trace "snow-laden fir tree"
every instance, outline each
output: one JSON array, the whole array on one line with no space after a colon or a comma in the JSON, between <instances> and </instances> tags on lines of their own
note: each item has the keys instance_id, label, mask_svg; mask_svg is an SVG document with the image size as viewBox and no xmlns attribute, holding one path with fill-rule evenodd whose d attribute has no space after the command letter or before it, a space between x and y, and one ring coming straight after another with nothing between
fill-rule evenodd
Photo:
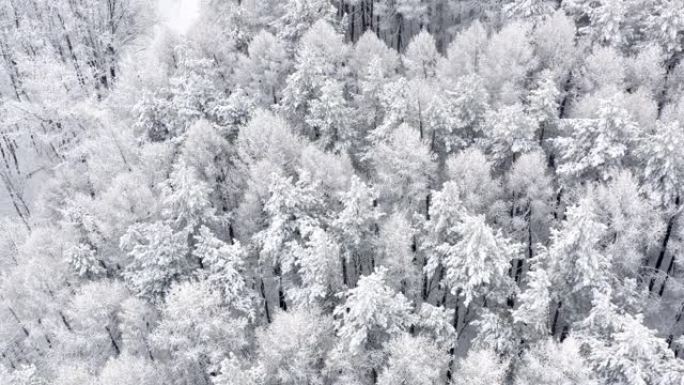
<instances>
[{"instance_id":1,"label":"snow-laden fir tree","mask_svg":"<svg viewBox=\"0 0 684 385\"><path fill-rule=\"evenodd\" d=\"M7 0L0 5L0 385L391 385L674 385L684 379L684 298L682 205L684 96L682 0L461 0L160 0Z\"/></svg>"}]
</instances>

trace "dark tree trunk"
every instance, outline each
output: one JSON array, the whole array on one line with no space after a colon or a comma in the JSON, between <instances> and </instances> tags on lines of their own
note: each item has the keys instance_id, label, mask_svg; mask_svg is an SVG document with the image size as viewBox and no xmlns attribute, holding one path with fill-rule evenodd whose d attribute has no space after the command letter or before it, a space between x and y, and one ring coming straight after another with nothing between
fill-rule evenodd
<instances>
[{"instance_id":1,"label":"dark tree trunk","mask_svg":"<svg viewBox=\"0 0 684 385\"><path fill-rule=\"evenodd\" d=\"M349 283L347 270L346 259L343 257L345 256L340 256L340 259L342 270L343 284L348 287Z\"/></svg>"},{"instance_id":2,"label":"dark tree trunk","mask_svg":"<svg viewBox=\"0 0 684 385\"><path fill-rule=\"evenodd\" d=\"M430 221L430 216L431 196L431 192L428 192L426 196L425 203L425 219L428 221Z\"/></svg>"},{"instance_id":3,"label":"dark tree trunk","mask_svg":"<svg viewBox=\"0 0 684 385\"><path fill-rule=\"evenodd\" d=\"M120 349L113 335L109 326L105 326L105 330L106 330L110 339L110 341L116 356L118 356L120 353Z\"/></svg>"},{"instance_id":4,"label":"dark tree trunk","mask_svg":"<svg viewBox=\"0 0 684 385\"><path fill-rule=\"evenodd\" d=\"M670 260L663 283L662 284L658 293L658 295L662 297L663 294L668 280L671 275L674 268L674 264L676 257L677 256L673 255Z\"/></svg>"},{"instance_id":5,"label":"dark tree trunk","mask_svg":"<svg viewBox=\"0 0 684 385\"><path fill-rule=\"evenodd\" d=\"M555 336L557 328L560 312L562 305L562 301L558 301L558 302L554 316L550 332L551 332L551 336Z\"/></svg>"},{"instance_id":6,"label":"dark tree trunk","mask_svg":"<svg viewBox=\"0 0 684 385\"><path fill-rule=\"evenodd\" d=\"M652 292L657 278L656 274L657 274L661 267L665 257L669 241L671 237L672 231L676 217L676 215L674 215L669 219L668 223L660 251L654 267L655 272L651 278L648 286L649 292Z\"/></svg>"},{"instance_id":7,"label":"dark tree trunk","mask_svg":"<svg viewBox=\"0 0 684 385\"><path fill-rule=\"evenodd\" d=\"M531 225L531 218L532 214L531 212L532 208L531 207L528 209L527 218L528 223L527 230L527 260L533 258L533 247ZM516 264L515 271L515 282L519 284L521 281L522 275L524 268L524 259L518 259Z\"/></svg>"},{"instance_id":8,"label":"dark tree trunk","mask_svg":"<svg viewBox=\"0 0 684 385\"><path fill-rule=\"evenodd\" d=\"M397 30L397 39L396 50L401 53L402 44L403 24L403 19L400 13L397 17L397 25L398 23Z\"/></svg>"},{"instance_id":9,"label":"dark tree trunk","mask_svg":"<svg viewBox=\"0 0 684 385\"><path fill-rule=\"evenodd\" d=\"M351 8L349 16L350 16L350 33L351 41L355 43L355 19L356 17L355 6L352 5Z\"/></svg>"},{"instance_id":10,"label":"dark tree trunk","mask_svg":"<svg viewBox=\"0 0 684 385\"><path fill-rule=\"evenodd\" d=\"M681 320L684 313L684 302L683 302L675 318L675 321L673 325L673 328L677 326ZM670 349L672 347L672 343L674 339L674 334L670 333L667 338L668 346Z\"/></svg>"},{"instance_id":11,"label":"dark tree trunk","mask_svg":"<svg viewBox=\"0 0 684 385\"><path fill-rule=\"evenodd\" d=\"M657 101L657 119L661 119L662 112L667 101L668 96L667 93L667 87L663 87L661 92ZM666 61L666 65L665 82L668 80L672 72L679 60L678 56L674 55Z\"/></svg>"},{"instance_id":12,"label":"dark tree trunk","mask_svg":"<svg viewBox=\"0 0 684 385\"><path fill-rule=\"evenodd\" d=\"M64 324L68 331L73 332L73 330L70 324L67 320L65 316L61 310L58 312L61 318L63 324Z\"/></svg>"},{"instance_id":13,"label":"dark tree trunk","mask_svg":"<svg viewBox=\"0 0 684 385\"><path fill-rule=\"evenodd\" d=\"M12 307L8 306L8 309L15 320L20 326L21 329L25 336L29 338L30 334L28 330L23 324Z\"/></svg>"},{"instance_id":14,"label":"dark tree trunk","mask_svg":"<svg viewBox=\"0 0 684 385\"><path fill-rule=\"evenodd\" d=\"M288 308L285 299L285 297L282 285L282 278L280 278L279 281L278 295L279 297L279 306L283 311L287 311Z\"/></svg>"},{"instance_id":15,"label":"dark tree trunk","mask_svg":"<svg viewBox=\"0 0 684 385\"><path fill-rule=\"evenodd\" d=\"M267 296L266 295L264 282L262 277L260 284L260 292L264 301L264 308L267 321L270 324L272 322L269 309Z\"/></svg>"},{"instance_id":16,"label":"dark tree trunk","mask_svg":"<svg viewBox=\"0 0 684 385\"><path fill-rule=\"evenodd\" d=\"M559 112L559 119L563 119L565 117L568 103L569 99L569 92L571 87L572 81L572 73L570 73L564 85L563 89L564 95L560 105Z\"/></svg>"}]
</instances>

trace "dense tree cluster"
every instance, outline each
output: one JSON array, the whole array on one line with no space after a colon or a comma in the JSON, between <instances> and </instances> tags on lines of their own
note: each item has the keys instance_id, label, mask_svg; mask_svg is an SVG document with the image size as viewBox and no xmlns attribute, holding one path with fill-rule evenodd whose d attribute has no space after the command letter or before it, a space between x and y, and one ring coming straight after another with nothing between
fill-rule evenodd
<instances>
[{"instance_id":1,"label":"dense tree cluster","mask_svg":"<svg viewBox=\"0 0 684 385\"><path fill-rule=\"evenodd\" d=\"M13 214L0 222L0 385L362 385L366 384L459 385L684 385L684 183L684 2L680 0L463 0L202 0L199 19L183 34L161 22L154 2L143 0L3 0L0 4L0 175Z\"/></svg>"}]
</instances>

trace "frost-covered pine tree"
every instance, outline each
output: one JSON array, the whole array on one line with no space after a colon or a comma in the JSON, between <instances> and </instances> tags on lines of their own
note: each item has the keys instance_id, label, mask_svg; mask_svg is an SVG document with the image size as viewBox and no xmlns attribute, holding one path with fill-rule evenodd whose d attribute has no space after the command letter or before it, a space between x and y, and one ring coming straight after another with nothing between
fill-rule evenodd
<instances>
[{"instance_id":1,"label":"frost-covered pine tree","mask_svg":"<svg viewBox=\"0 0 684 385\"><path fill-rule=\"evenodd\" d=\"M512 260L519 251L518 245L505 238L486 224L484 216L475 216L465 215L460 222L446 231L454 233L458 240L453 244L445 243L436 247L438 251L442 256L442 263L445 267L445 284L451 288L452 293L462 293L466 307L474 299L484 295L494 300L505 298L510 281L506 273Z\"/></svg>"},{"instance_id":2,"label":"frost-covered pine tree","mask_svg":"<svg viewBox=\"0 0 684 385\"><path fill-rule=\"evenodd\" d=\"M684 385L683 227L684 17L682 0L236 0L0 0L0 385L411 385Z\"/></svg>"},{"instance_id":3,"label":"frost-covered pine tree","mask_svg":"<svg viewBox=\"0 0 684 385\"><path fill-rule=\"evenodd\" d=\"M344 292L344 301L334 310L333 314L337 319L336 328L340 341L332 357L334 361L333 365L344 375L352 378L376 377L383 359L383 345L389 342L392 338L397 337L408 331L415 321L415 316L411 311L413 307L403 294L395 292L386 284L387 269L379 266L373 274L361 277L356 287Z\"/></svg>"},{"instance_id":4,"label":"frost-covered pine tree","mask_svg":"<svg viewBox=\"0 0 684 385\"><path fill-rule=\"evenodd\" d=\"M616 105L613 101L603 101L599 108L597 119L574 119L566 121L564 129L569 135L554 139L560 153L558 172L570 179L577 178L592 180L607 180L611 174L624 167L628 166L633 145L630 141L638 131L638 126L625 110Z\"/></svg>"}]
</instances>

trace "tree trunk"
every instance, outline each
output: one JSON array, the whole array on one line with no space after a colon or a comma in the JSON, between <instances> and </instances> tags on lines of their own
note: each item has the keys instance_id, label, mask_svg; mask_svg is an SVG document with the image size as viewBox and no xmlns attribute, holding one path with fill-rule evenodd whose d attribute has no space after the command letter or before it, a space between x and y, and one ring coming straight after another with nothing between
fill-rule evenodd
<instances>
[{"instance_id":1,"label":"tree trunk","mask_svg":"<svg viewBox=\"0 0 684 385\"><path fill-rule=\"evenodd\" d=\"M528 210L527 217L528 224L527 229L527 260L533 258L532 236L531 225L531 220L532 210L531 205ZM524 266L524 259L518 259L515 270L515 282L519 284L521 282L522 274Z\"/></svg>"},{"instance_id":2,"label":"tree trunk","mask_svg":"<svg viewBox=\"0 0 684 385\"><path fill-rule=\"evenodd\" d=\"M264 301L264 308L267 321L270 324L272 322L269 309L267 296L266 295L264 281L262 276L260 286L260 292Z\"/></svg>"},{"instance_id":3,"label":"tree trunk","mask_svg":"<svg viewBox=\"0 0 684 385\"><path fill-rule=\"evenodd\" d=\"M674 268L674 264L676 257L677 256L673 255L668 266L664 280L658 293L658 294L661 298L663 294L668 280Z\"/></svg>"},{"instance_id":4,"label":"tree trunk","mask_svg":"<svg viewBox=\"0 0 684 385\"><path fill-rule=\"evenodd\" d=\"M430 221L430 216L431 196L431 192L428 192L426 196L425 203L425 219L428 221Z\"/></svg>"},{"instance_id":5,"label":"tree trunk","mask_svg":"<svg viewBox=\"0 0 684 385\"><path fill-rule=\"evenodd\" d=\"M28 208L24 202L20 195L14 186L9 176L4 173L0 173L0 178L1 178L10 197L14 208L18 216L21 220L25 227L30 231L31 227L29 223L29 215Z\"/></svg>"},{"instance_id":6,"label":"tree trunk","mask_svg":"<svg viewBox=\"0 0 684 385\"><path fill-rule=\"evenodd\" d=\"M654 274L651 278L648 286L649 292L652 292L657 278L655 274L657 274L661 267L666 253L669 241L671 237L672 230L676 218L676 214L669 219L668 223L660 251L654 267Z\"/></svg>"},{"instance_id":7,"label":"tree trunk","mask_svg":"<svg viewBox=\"0 0 684 385\"><path fill-rule=\"evenodd\" d=\"M348 287L349 283L347 269L346 260L344 256L340 256L340 259L342 270L343 284Z\"/></svg>"},{"instance_id":8,"label":"tree trunk","mask_svg":"<svg viewBox=\"0 0 684 385\"><path fill-rule=\"evenodd\" d=\"M47 334L43 334L45 335L43 336L47 344L49 349L52 349L52 342L50 338L49 338ZM42 322L42 318L38 318L37 321L38 325L40 325L44 332L44 330Z\"/></svg>"},{"instance_id":9,"label":"tree trunk","mask_svg":"<svg viewBox=\"0 0 684 385\"><path fill-rule=\"evenodd\" d=\"M562 301L558 301L557 307L554 316L551 329L550 332L551 332L551 336L555 336L557 328L560 312L562 305Z\"/></svg>"},{"instance_id":10,"label":"tree trunk","mask_svg":"<svg viewBox=\"0 0 684 385\"><path fill-rule=\"evenodd\" d=\"M657 101L657 119L661 119L662 112L667 100L667 87L663 87L660 95ZM675 67L679 60L676 54L669 58L666 62L666 72L664 77L664 81L667 82L670 76L672 71Z\"/></svg>"},{"instance_id":11,"label":"tree trunk","mask_svg":"<svg viewBox=\"0 0 684 385\"><path fill-rule=\"evenodd\" d=\"M353 4L351 7L350 15L349 13L350 19L350 33L351 43L355 42L355 20L356 16L355 7Z\"/></svg>"},{"instance_id":12,"label":"tree trunk","mask_svg":"<svg viewBox=\"0 0 684 385\"><path fill-rule=\"evenodd\" d=\"M428 285L429 279L427 273L424 272L424 269L427 263L427 258L423 257L423 269L420 269L423 271L422 278L421 296L424 302L428 300ZM415 244L415 239L414 241L414 246Z\"/></svg>"},{"instance_id":13,"label":"tree trunk","mask_svg":"<svg viewBox=\"0 0 684 385\"><path fill-rule=\"evenodd\" d=\"M568 74L568 77L564 85L563 89L564 95L560 105L559 112L559 119L563 119L565 117L569 98L569 93L572 82L572 72Z\"/></svg>"},{"instance_id":14,"label":"tree trunk","mask_svg":"<svg viewBox=\"0 0 684 385\"><path fill-rule=\"evenodd\" d=\"M456 294L456 302L454 308L454 316L452 326L453 324L454 330L458 330L459 324L460 303L460 298L462 290L460 289L459 288Z\"/></svg>"},{"instance_id":15,"label":"tree trunk","mask_svg":"<svg viewBox=\"0 0 684 385\"><path fill-rule=\"evenodd\" d=\"M70 54L76 74L78 82L83 86L85 85L85 81L80 68L77 57L74 50L73 46L62 16L58 12L57 16L61 24L63 31L64 31L65 41L67 45L67 48Z\"/></svg>"},{"instance_id":16,"label":"tree trunk","mask_svg":"<svg viewBox=\"0 0 684 385\"><path fill-rule=\"evenodd\" d=\"M115 354L117 357L120 353L120 349L113 335L109 326L105 326L105 330L106 330L109 336L111 343L112 346L115 352Z\"/></svg>"},{"instance_id":17,"label":"tree trunk","mask_svg":"<svg viewBox=\"0 0 684 385\"><path fill-rule=\"evenodd\" d=\"M684 302L683 302L675 318L675 321L672 327L676 327L681 320L684 313ZM668 343L668 347L672 348L671 347L674 339L674 334L670 333L667 339Z\"/></svg>"},{"instance_id":18,"label":"tree trunk","mask_svg":"<svg viewBox=\"0 0 684 385\"><path fill-rule=\"evenodd\" d=\"M285 299L285 297L282 285L282 277L280 277L279 280L279 286L278 290L279 300L279 306L283 311L287 311L288 308Z\"/></svg>"},{"instance_id":19,"label":"tree trunk","mask_svg":"<svg viewBox=\"0 0 684 385\"><path fill-rule=\"evenodd\" d=\"M23 324L20 320L16 313L13 309L12 307L8 306L8 309L15 320L20 326L25 336L29 338L30 334L28 330Z\"/></svg>"},{"instance_id":20,"label":"tree trunk","mask_svg":"<svg viewBox=\"0 0 684 385\"><path fill-rule=\"evenodd\" d=\"M73 332L73 330L70 324L67 320L65 316L61 310L58 312L61 318L63 324L64 324L68 331Z\"/></svg>"},{"instance_id":21,"label":"tree trunk","mask_svg":"<svg viewBox=\"0 0 684 385\"><path fill-rule=\"evenodd\" d=\"M374 0L370 0L369 3L369 27L372 31L373 30L374 22L374 14L373 16L374 10Z\"/></svg>"},{"instance_id":22,"label":"tree trunk","mask_svg":"<svg viewBox=\"0 0 684 385\"><path fill-rule=\"evenodd\" d=\"M400 54L401 52L402 43L403 25L403 19L400 14L397 17L397 24L398 22L397 31L397 40L396 49Z\"/></svg>"}]
</instances>

